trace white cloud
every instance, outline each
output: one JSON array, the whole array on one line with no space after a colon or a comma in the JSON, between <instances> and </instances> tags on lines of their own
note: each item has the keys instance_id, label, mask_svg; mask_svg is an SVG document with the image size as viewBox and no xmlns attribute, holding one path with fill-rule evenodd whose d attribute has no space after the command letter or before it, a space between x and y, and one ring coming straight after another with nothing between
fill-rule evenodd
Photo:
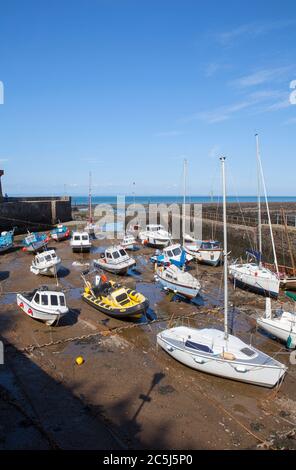
<instances>
[{"instance_id":1,"label":"white cloud","mask_svg":"<svg viewBox=\"0 0 296 470\"><path fill-rule=\"evenodd\" d=\"M265 69L259 70L251 74L244 76L232 81L231 84L242 88L247 87L257 86L267 82L273 82L281 80L285 78L288 72L294 68L291 66L284 66L286 67L281 67L269 69Z\"/></svg>"},{"instance_id":2,"label":"white cloud","mask_svg":"<svg viewBox=\"0 0 296 470\"><path fill-rule=\"evenodd\" d=\"M228 31L221 32L214 35L217 40L223 45L230 45L239 38L244 37L250 38L251 37L256 37L267 34L273 31L295 26L296 20L279 20L277 21L272 21L247 23L239 26Z\"/></svg>"}]
</instances>

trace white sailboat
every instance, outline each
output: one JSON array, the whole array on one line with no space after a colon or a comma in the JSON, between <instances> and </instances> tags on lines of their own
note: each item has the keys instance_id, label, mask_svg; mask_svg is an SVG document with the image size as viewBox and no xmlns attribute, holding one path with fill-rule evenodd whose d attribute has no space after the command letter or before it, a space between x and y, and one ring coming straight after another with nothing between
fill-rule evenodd
<instances>
[{"instance_id":1,"label":"white sailboat","mask_svg":"<svg viewBox=\"0 0 296 470\"><path fill-rule=\"evenodd\" d=\"M259 148L259 141L258 134L256 134L257 165L258 183L258 227L259 249L259 253L253 252L253 254L258 262L249 262L241 264L235 263L229 266L229 272L230 276L233 280L235 286L248 289L260 294L276 298L278 296L280 284L278 265L272 228L266 189ZM267 210L268 219L274 259L276 270L276 274L262 265L262 241L261 218L261 204L260 189L261 189L260 178L262 182Z\"/></svg>"},{"instance_id":2,"label":"white sailboat","mask_svg":"<svg viewBox=\"0 0 296 470\"><path fill-rule=\"evenodd\" d=\"M91 182L91 171L89 174L89 215L88 222L84 229L88 234L94 236L95 234L95 224L93 223L92 212L92 201Z\"/></svg>"},{"instance_id":3,"label":"white sailboat","mask_svg":"<svg viewBox=\"0 0 296 470\"><path fill-rule=\"evenodd\" d=\"M181 295L189 299L195 298L199 294L201 287L200 282L189 273L172 264L171 266L165 267L161 266L156 269L155 280L161 284L165 290L168 290Z\"/></svg>"},{"instance_id":4,"label":"white sailboat","mask_svg":"<svg viewBox=\"0 0 296 470\"><path fill-rule=\"evenodd\" d=\"M219 242L214 240L197 240L189 235L185 233L186 217L186 188L187 166L187 161L188 160L184 159L184 169L183 167L184 185L183 207L182 216L182 232L183 246L187 254L200 263L209 265L213 266L217 266L220 262L222 258L222 250L221 246Z\"/></svg>"},{"instance_id":5,"label":"white sailboat","mask_svg":"<svg viewBox=\"0 0 296 470\"><path fill-rule=\"evenodd\" d=\"M167 329L157 334L157 343L169 354L174 358L184 364L196 370L230 379L235 380L271 388L283 377L286 371L286 366L250 345L247 344L235 336L228 333L228 308L227 259L227 238L226 215L226 195L225 172L224 166L225 162L225 158L221 158L223 186L223 209L224 231L224 248L223 252L224 264L224 332L216 329L197 329L183 326Z\"/></svg>"},{"instance_id":6,"label":"white sailboat","mask_svg":"<svg viewBox=\"0 0 296 470\"><path fill-rule=\"evenodd\" d=\"M289 348L296 348L296 313L288 312L281 309L276 311L273 315L271 308L271 299L266 297L266 306L265 315L257 318L257 323L261 328L274 336L279 339L289 344ZM296 296L287 292L286 295L290 296L296 301Z\"/></svg>"}]
</instances>

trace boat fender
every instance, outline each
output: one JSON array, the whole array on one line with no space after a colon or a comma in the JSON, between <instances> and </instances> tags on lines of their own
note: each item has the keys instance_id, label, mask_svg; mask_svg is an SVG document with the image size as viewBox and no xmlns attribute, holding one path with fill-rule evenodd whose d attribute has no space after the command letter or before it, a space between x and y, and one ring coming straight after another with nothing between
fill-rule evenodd
<instances>
[{"instance_id":1,"label":"boat fender","mask_svg":"<svg viewBox=\"0 0 296 470\"><path fill-rule=\"evenodd\" d=\"M236 358L234 354L226 351L222 352L220 356L222 357L221 358L228 360L235 360Z\"/></svg>"}]
</instances>

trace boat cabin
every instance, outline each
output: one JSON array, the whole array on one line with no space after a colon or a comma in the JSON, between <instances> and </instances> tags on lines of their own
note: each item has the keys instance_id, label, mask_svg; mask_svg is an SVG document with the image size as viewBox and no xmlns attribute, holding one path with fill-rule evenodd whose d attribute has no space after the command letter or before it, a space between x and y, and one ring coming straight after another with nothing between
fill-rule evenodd
<instances>
[{"instance_id":1,"label":"boat cabin","mask_svg":"<svg viewBox=\"0 0 296 470\"><path fill-rule=\"evenodd\" d=\"M78 244L81 242L89 242L89 234L86 232L74 232L72 240Z\"/></svg>"},{"instance_id":2,"label":"boat cabin","mask_svg":"<svg viewBox=\"0 0 296 470\"><path fill-rule=\"evenodd\" d=\"M35 264L37 265L41 265L56 261L57 260L57 256L55 250L51 250L41 253L37 254L35 257Z\"/></svg>"},{"instance_id":3,"label":"boat cabin","mask_svg":"<svg viewBox=\"0 0 296 470\"><path fill-rule=\"evenodd\" d=\"M109 248L104 251L106 252L102 254L101 257L106 259L106 262L109 263L115 264L123 262L129 259L130 258L129 256L123 247L119 246L115 246Z\"/></svg>"},{"instance_id":4,"label":"boat cabin","mask_svg":"<svg viewBox=\"0 0 296 470\"><path fill-rule=\"evenodd\" d=\"M172 245L168 247L163 249L164 254L168 256L169 258L173 258L176 257L181 256L182 250L181 246L177 244L176 245Z\"/></svg>"},{"instance_id":5,"label":"boat cabin","mask_svg":"<svg viewBox=\"0 0 296 470\"><path fill-rule=\"evenodd\" d=\"M36 305L50 307L56 308L57 307L66 307L66 302L64 293L57 292L53 291L43 291L37 290L32 300Z\"/></svg>"}]
</instances>

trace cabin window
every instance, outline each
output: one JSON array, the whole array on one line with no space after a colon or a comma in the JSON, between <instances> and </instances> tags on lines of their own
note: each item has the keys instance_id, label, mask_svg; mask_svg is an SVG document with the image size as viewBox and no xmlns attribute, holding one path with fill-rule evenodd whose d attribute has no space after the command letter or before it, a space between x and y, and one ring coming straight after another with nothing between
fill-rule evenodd
<instances>
[{"instance_id":1,"label":"cabin window","mask_svg":"<svg viewBox=\"0 0 296 470\"><path fill-rule=\"evenodd\" d=\"M111 253L107 252L106 255L107 258L111 259L112 258Z\"/></svg>"},{"instance_id":2,"label":"cabin window","mask_svg":"<svg viewBox=\"0 0 296 470\"><path fill-rule=\"evenodd\" d=\"M44 257L39 257L39 261L37 257L37 260L39 263L40 263L44 261Z\"/></svg>"},{"instance_id":3,"label":"cabin window","mask_svg":"<svg viewBox=\"0 0 296 470\"><path fill-rule=\"evenodd\" d=\"M34 299L34 300L38 305L40 302L40 297L39 293L36 293Z\"/></svg>"},{"instance_id":4,"label":"cabin window","mask_svg":"<svg viewBox=\"0 0 296 470\"><path fill-rule=\"evenodd\" d=\"M63 306L65 306L65 297L63 296L59 296L60 301L60 305Z\"/></svg>"},{"instance_id":5,"label":"cabin window","mask_svg":"<svg viewBox=\"0 0 296 470\"><path fill-rule=\"evenodd\" d=\"M82 240L88 240L88 236L86 235L82 235Z\"/></svg>"},{"instance_id":6,"label":"cabin window","mask_svg":"<svg viewBox=\"0 0 296 470\"><path fill-rule=\"evenodd\" d=\"M127 255L125 251L125 250L122 249L120 250L119 251L122 256L126 256Z\"/></svg>"},{"instance_id":7,"label":"cabin window","mask_svg":"<svg viewBox=\"0 0 296 470\"><path fill-rule=\"evenodd\" d=\"M128 298L126 293L123 293L121 294L116 297L116 301L119 303L120 303L127 300Z\"/></svg>"},{"instance_id":8,"label":"cabin window","mask_svg":"<svg viewBox=\"0 0 296 470\"><path fill-rule=\"evenodd\" d=\"M51 256L50 255L46 255L45 257L46 261L51 261Z\"/></svg>"},{"instance_id":9,"label":"cabin window","mask_svg":"<svg viewBox=\"0 0 296 470\"><path fill-rule=\"evenodd\" d=\"M58 296L56 295L52 295L50 296L51 298L51 305L56 306L58 306Z\"/></svg>"},{"instance_id":10,"label":"cabin window","mask_svg":"<svg viewBox=\"0 0 296 470\"><path fill-rule=\"evenodd\" d=\"M213 353L213 350L206 345L187 340L185 343L185 347L192 349L201 351L209 353Z\"/></svg>"},{"instance_id":11,"label":"cabin window","mask_svg":"<svg viewBox=\"0 0 296 470\"><path fill-rule=\"evenodd\" d=\"M173 252L169 250L168 249L167 253L169 257L172 257L173 256Z\"/></svg>"},{"instance_id":12,"label":"cabin window","mask_svg":"<svg viewBox=\"0 0 296 470\"><path fill-rule=\"evenodd\" d=\"M41 304L44 305L48 305L48 296L46 295L41 295Z\"/></svg>"},{"instance_id":13,"label":"cabin window","mask_svg":"<svg viewBox=\"0 0 296 470\"><path fill-rule=\"evenodd\" d=\"M52 253L52 258L56 258L56 253Z\"/></svg>"},{"instance_id":14,"label":"cabin window","mask_svg":"<svg viewBox=\"0 0 296 470\"><path fill-rule=\"evenodd\" d=\"M173 277L169 274L166 275L167 279L173 279Z\"/></svg>"},{"instance_id":15,"label":"cabin window","mask_svg":"<svg viewBox=\"0 0 296 470\"><path fill-rule=\"evenodd\" d=\"M181 251L181 249L180 248L176 248L173 250L173 254L176 256L180 255Z\"/></svg>"},{"instance_id":16,"label":"cabin window","mask_svg":"<svg viewBox=\"0 0 296 470\"><path fill-rule=\"evenodd\" d=\"M254 356L256 353L251 349L247 347L245 347L240 350L240 351L247 356L250 357Z\"/></svg>"},{"instance_id":17,"label":"cabin window","mask_svg":"<svg viewBox=\"0 0 296 470\"><path fill-rule=\"evenodd\" d=\"M113 257L114 259L118 259L120 256L118 252L119 251L115 251L114 253L113 251Z\"/></svg>"},{"instance_id":18,"label":"cabin window","mask_svg":"<svg viewBox=\"0 0 296 470\"><path fill-rule=\"evenodd\" d=\"M80 237L81 236L77 235L75 237L74 235L74 240L79 241L80 241Z\"/></svg>"}]
</instances>

